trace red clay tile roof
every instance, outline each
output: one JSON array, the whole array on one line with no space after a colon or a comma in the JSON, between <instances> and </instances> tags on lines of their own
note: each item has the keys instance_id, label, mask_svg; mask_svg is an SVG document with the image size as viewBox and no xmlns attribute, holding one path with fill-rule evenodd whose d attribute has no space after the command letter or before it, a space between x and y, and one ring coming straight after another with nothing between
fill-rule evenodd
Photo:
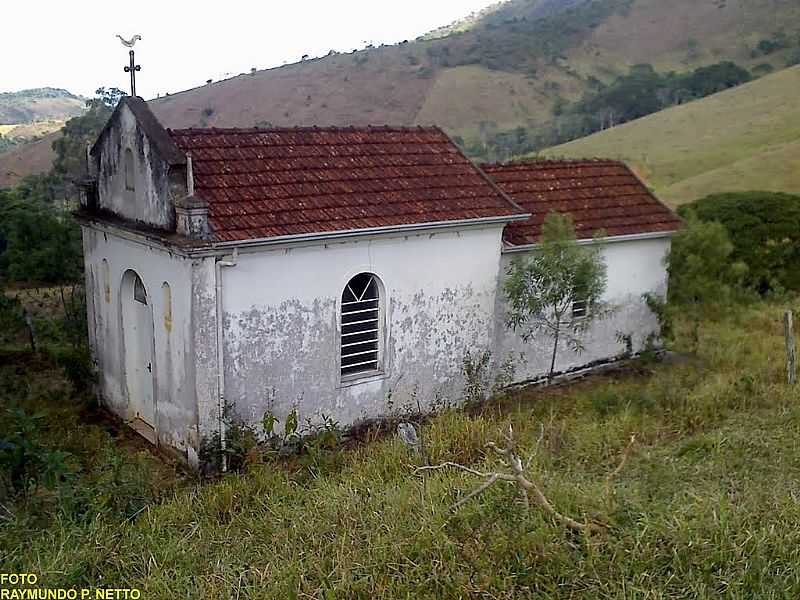
<instances>
[{"instance_id":1,"label":"red clay tile roof","mask_svg":"<svg viewBox=\"0 0 800 600\"><path fill-rule=\"evenodd\" d=\"M220 242L279 236L525 214L465 157L439 128L381 128L210 129L168 130L180 150L191 154L195 183L195 194L208 202L210 222L214 236Z\"/></svg>"},{"instance_id":2,"label":"red clay tile roof","mask_svg":"<svg viewBox=\"0 0 800 600\"><path fill-rule=\"evenodd\" d=\"M551 210L572 214L578 239L591 238L598 230L605 230L608 236L676 231L682 222L674 213L654 197L644 185L624 163L605 160L587 160L583 161L531 161L502 164L483 165L482 169L518 204L533 215L529 220L510 223L505 230L505 241L515 245L534 244L540 236L542 223Z\"/></svg>"}]
</instances>

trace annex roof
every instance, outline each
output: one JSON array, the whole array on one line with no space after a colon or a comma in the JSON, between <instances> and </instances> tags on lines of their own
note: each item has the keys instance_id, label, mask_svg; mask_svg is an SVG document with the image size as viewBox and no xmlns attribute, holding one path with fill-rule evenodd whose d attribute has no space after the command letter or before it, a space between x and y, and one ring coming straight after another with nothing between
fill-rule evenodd
<instances>
[{"instance_id":1,"label":"annex roof","mask_svg":"<svg viewBox=\"0 0 800 600\"><path fill-rule=\"evenodd\" d=\"M550 211L572 214L578 239L590 238L603 229L608 237L637 234L676 231L682 222L672 211L659 201L624 163L610 160L532 160L521 162L482 165L482 169L521 207L532 214L531 219L510 223L505 229L505 240L512 245L534 244L538 241L544 220Z\"/></svg>"},{"instance_id":2,"label":"annex roof","mask_svg":"<svg viewBox=\"0 0 800 600\"><path fill-rule=\"evenodd\" d=\"M443 131L435 127L418 128L376 127L342 128L319 128L245 129L193 129L167 130L181 151L191 156L195 194L208 203L211 229L216 241L231 241L418 224L506 217L510 220L524 218L526 213L513 203L492 181L464 156Z\"/></svg>"}]
</instances>

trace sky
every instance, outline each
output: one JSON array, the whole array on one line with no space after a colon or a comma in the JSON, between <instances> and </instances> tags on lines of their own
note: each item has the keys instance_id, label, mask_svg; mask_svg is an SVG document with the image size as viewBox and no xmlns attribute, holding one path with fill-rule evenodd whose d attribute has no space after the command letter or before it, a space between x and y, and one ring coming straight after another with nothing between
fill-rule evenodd
<instances>
[{"instance_id":1,"label":"sky","mask_svg":"<svg viewBox=\"0 0 800 600\"><path fill-rule=\"evenodd\" d=\"M264 0L260 2L229 0L216 2L161 0L102 1L96 0L4 0L2 8L3 33L0 37L0 93L36 87L57 87L90 97L99 86L129 89L129 77L122 69L128 62L127 50L116 37L117 33L128 39L137 33L143 37L136 45L136 58L142 69L137 76L137 94L145 98L172 93L249 71L253 67L262 69L300 60L301 55L322 56L330 50L349 51L369 44L390 44L413 38L492 4L497 0Z\"/></svg>"}]
</instances>

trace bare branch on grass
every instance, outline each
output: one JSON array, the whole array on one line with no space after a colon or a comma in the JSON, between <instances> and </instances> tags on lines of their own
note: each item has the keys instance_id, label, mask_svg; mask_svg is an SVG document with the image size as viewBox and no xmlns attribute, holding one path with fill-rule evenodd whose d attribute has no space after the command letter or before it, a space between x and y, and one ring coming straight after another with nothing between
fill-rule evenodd
<instances>
[{"instance_id":1,"label":"bare branch on grass","mask_svg":"<svg viewBox=\"0 0 800 600\"><path fill-rule=\"evenodd\" d=\"M493 442L489 442L486 447L495 451L501 458L501 463L511 472L483 472L452 462L447 462L432 466L420 467L415 470L416 475L423 472L446 469L450 468L460 470L485 479L481 485L466 496L451 506L451 510L456 510L470 500L481 494L499 481L513 484L517 486L526 507L530 507L530 497L547 514L566 527L577 532L598 533L605 531L602 526L588 522L582 523L557 511L541 490L538 484L526 476L521 457L516 452L513 430L510 425L507 433L503 435L507 443L503 448ZM621 470L621 465L616 471Z\"/></svg>"}]
</instances>

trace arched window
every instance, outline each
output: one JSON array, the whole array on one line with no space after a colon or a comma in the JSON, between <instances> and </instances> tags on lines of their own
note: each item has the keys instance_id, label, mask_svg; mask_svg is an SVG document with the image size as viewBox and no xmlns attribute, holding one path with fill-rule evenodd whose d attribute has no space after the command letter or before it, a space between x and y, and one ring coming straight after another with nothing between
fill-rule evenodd
<instances>
[{"instance_id":1,"label":"arched window","mask_svg":"<svg viewBox=\"0 0 800 600\"><path fill-rule=\"evenodd\" d=\"M133 299L137 302L146 305L148 304L146 290L144 286L142 281L138 275L134 273L135 278L133 284Z\"/></svg>"},{"instance_id":2,"label":"arched window","mask_svg":"<svg viewBox=\"0 0 800 600\"><path fill-rule=\"evenodd\" d=\"M163 306L163 313L164 327L166 331L172 331L172 306L171 289L167 281L162 284Z\"/></svg>"},{"instance_id":3,"label":"arched window","mask_svg":"<svg viewBox=\"0 0 800 600\"><path fill-rule=\"evenodd\" d=\"M381 296L381 283L375 275L367 273L361 273L352 278L345 287L342 294L341 317L341 376L346 377L362 373L374 372L381 370L383 322L383 302Z\"/></svg>"},{"instance_id":4,"label":"arched window","mask_svg":"<svg viewBox=\"0 0 800 600\"><path fill-rule=\"evenodd\" d=\"M131 149L127 148L124 153L125 187L126 190L131 191L135 191L134 155Z\"/></svg>"}]
</instances>

